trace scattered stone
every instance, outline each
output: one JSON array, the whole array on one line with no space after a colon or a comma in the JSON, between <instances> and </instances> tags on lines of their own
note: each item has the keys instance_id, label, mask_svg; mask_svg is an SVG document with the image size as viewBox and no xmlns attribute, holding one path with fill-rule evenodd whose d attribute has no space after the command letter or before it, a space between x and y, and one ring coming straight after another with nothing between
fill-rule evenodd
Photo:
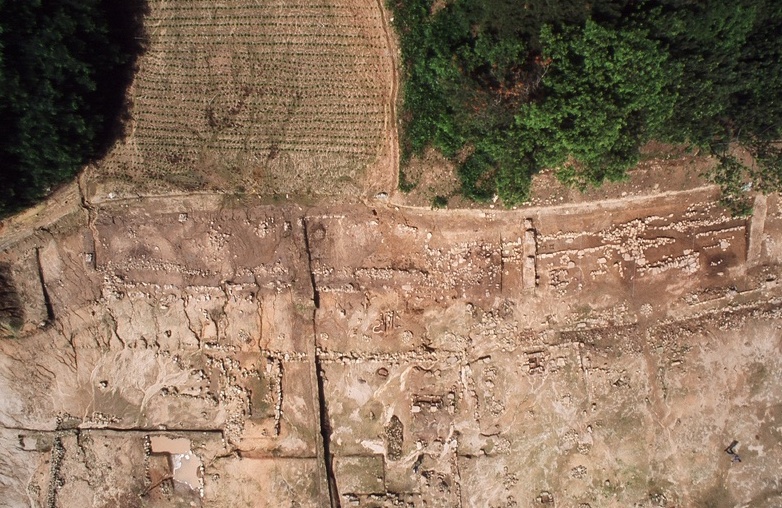
<instances>
[{"instance_id":1,"label":"scattered stone","mask_svg":"<svg viewBox=\"0 0 782 508\"><path fill-rule=\"evenodd\" d=\"M393 415L385 430L386 454L387 459L391 461L396 461L402 458L404 435L404 426L399 418L395 415Z\"/></svg>"},{"instance_id":2,"label":"scattered stone","mask_svg":"<svg viewBox=\"0 0 782 508\"><path fill-rule=\"evenodd\" d=\"M572 477L578 479L582 479L586 476L587 472L587 468L586 467L582 465L575 466L577 467L572 468L570 473Z\"/></svg>"}]
</instances>

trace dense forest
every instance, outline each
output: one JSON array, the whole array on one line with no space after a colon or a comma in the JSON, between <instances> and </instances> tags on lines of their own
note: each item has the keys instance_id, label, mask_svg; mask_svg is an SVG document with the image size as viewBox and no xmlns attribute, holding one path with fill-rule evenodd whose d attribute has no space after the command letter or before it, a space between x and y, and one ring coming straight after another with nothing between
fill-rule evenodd
<instances>
[{"instance_id":1,"label":"dense forest","mask_svg":"<svg viewBox=\"0 0 782 508\"><path fill-rule=\"evenodd\" d=\"M782 188L782 152L777 144L782 130L782 1L769 0L560 0L388 0L400 38L404 69L401 143L404 162L431 145L457 164L463 195L482 201L496 194L509 206L527 199L531 175L543 168L556 168L561 181L581 186L621 179L639 159L639 148L650 139L688 145L714 155L722 162L710 177L723 186L725 201L739 213L749 210L743 189L778 190ZM741 145L749 150L757 163L744 166L728 148ZM402 169L400 187L411 186Z\"/></svg>"},{"instance_id":2,"label":"dense forest","mask_svg":"<svg viewBox=\"0 0 782 508\"><path fill-rule=\"evenodd\" d=\"M136 57L143 51L143 17L146 3L142 0L0 0L0 146L0 217L35 203L56 186L71 179L86 162L101 157L122 132L125 92L132 79Z\"/></svg>"}]
</instances>

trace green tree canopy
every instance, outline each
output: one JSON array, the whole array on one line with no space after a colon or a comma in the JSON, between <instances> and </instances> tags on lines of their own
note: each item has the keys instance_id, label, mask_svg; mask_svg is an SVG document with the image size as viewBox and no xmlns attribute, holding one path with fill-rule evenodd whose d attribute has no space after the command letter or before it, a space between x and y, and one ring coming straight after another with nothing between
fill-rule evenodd
<instances>
[{"instance_id":1,"label":"green tree canopy","mask_svg":"<svg viewBox=\"0 0 782 508\"><path fill-rule=\"evenodd\" d=\"M131 79L134 59L141 52L140 37L144 3L139 1L115 2L104 0L59 1L51 0L0 1L0 117L0 158L3 168L0 174L0 216L28 206L44 196L55 186L73 177L88 160L100 156L118 135L125 90Z\"/></svg>"},{"instance_id":2,"label":"green tree canopy","mask_svg":"<svg viewBox=\"0 0 782 508\"><path fill-rule=\"evenodd\" d=\"M431 0L397 0L392 4L401 38L404 67L402 151L407 158L431 145L456 162L464 196L485 200L497 192L507 205L526 200L531 175L545 167L558 167L561 179L580 185L618 179L638 160L640 146L650 139L688 143L705 149L726 162L713 177L733 189L744 189L748 180L765 190L779 190L782 186L779 150L774 143L782 137L782 3L775 0L596 0L592 2L533 0L449 0L435 8ZM749 169L727 156L737 142L754 154L756 165Z\"/></svg>"},{"instance_id":3,"label":"green tree canopy","mask_svg":"<svg viewBox=\"0 0 782 508\"><path fill-rule=\"evenodd\" d=\"M662 130L673 114L676 95L670 91L680 78L681 70L670 63L667 55L656 42L649 39L645 31L634 29L614 30L605 28L590 20L582 27L570 27L559 34L554 34L550 27L544 27L541 36L544 55L549 71L543 80L542 99L523 106L517 118L517 125L533 153L538 166L563 168L560 173L565 179L581 184L620 179L627 168L637 162L639 145ZM566 171L563 166L568 158L574 159Z\"/></svg>"}]
</instances>

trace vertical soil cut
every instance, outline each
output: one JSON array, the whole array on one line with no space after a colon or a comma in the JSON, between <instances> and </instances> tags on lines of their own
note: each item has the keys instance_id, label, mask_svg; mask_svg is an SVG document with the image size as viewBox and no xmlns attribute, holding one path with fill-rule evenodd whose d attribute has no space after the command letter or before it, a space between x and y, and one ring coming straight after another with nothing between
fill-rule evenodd
<instances>
[{"instance_id":1,"label":"vertical soil cut","mask_svg":"<svg viewBox=\"0 0 782 508\"><path fill-rule=\"evenodd\" d=\"M320 422L320 427L323 443L323 448L326 472L329 490L330 502L332 508L340 508L340 502L333 465L333 458L330 451L331 427L329 420L328 411L325 395L324 386L324 374L321 363L317 354L315 357L318 391L318 398Z\"/></svg>"},{"instance_id":2,"label":"vertical soil cut","mask_svg":"<svg viewBox=\"0 0 782 508\"><path fill-rule=\"evenodd\" d=\"M40 249L36 249L36 259L38 271L39 279L46 309L47 315L47 324L54 322L54 313L53 308L50 297L46 285L41 260Z\"/></svg>"},{"instance_id":3,"label":"vertical soil cut","mask_svg":"<svg viewBox=\"0 0 782 508\"><path fill-rule=\"evenodd\" d=\"M329 492L330 504L331 508L340 508L340 502L333 465L333 459L330 449L331 430L324 388L325 376L317 350L317 344L314 346L314 358L318 395L318 407L320 432L322 437L323 456ZM320 300L312 264L312 257L306 219L301 220L309 275L312 288L312 296L314 307L312 319L313 327L313 341L317 340L314 328L317 311L320 305Z\"/></svg>"}]
</instances>

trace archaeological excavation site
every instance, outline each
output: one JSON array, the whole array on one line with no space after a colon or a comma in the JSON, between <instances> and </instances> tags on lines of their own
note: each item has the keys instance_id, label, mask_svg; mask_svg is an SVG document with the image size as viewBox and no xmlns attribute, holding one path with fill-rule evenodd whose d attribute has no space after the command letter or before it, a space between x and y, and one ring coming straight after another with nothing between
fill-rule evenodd
<instances>
[{"instance_id":1,"label":"archaeological excavation site","mask_svg":"<svg viewBox=\"0 0 782 508\"><path fill-rule=\"evenodd\" d=\"M685 192L509 211L407 209L385 203L318 206L225 203L223 196L186 196L107 201L84 208L78 194L62 196L57 219L21 236L9 230L3 240L2 280L7 316L14 320L0 344L2 505L46 507L227 506L769 506L778 506L778 472L782 466L782 403L779 263L782 259L782 214L777 197L759 198L751 219L734 219L715 205L713 188ZM739 463L723 450L735 439Z\"/></svg>"},{"instance_id":2,"label":"archaeological excavation site","mask_svg":"<svg viewBox=\"0 0 782 508\"><path fill-rule=\"evenodd\" d=\"M720 187L700 176L715 158L683 151L651 150L624 180L583 191L565 186L545 170L532 179L530 198L517 206L453 199L444 206L430 198L458 180L448 162L427 156L408 167L428 168L414 191L400 191L397 101L400 62L387 8L374 0L227 2L153 0L145 21L150 41L129 91L131 114L127 135L107 154L42 203L0 224L0 508L270 507L541 508L770 508L782 506L782 206L779 194L748 193L753 213L738 216L722 205Z\"/></svg>"}]
</instances>

